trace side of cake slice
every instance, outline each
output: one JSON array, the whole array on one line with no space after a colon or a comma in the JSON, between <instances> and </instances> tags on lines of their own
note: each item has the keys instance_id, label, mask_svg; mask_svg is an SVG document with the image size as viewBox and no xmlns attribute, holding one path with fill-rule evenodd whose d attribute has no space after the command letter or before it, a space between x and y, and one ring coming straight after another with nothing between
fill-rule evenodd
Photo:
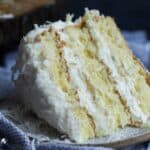
<instances>
[{"instance_id":1,"label":"side of cake slice","mask_svg":"<svg viewBox=\"0 0 150 150\"><path fill-rule=\"evenodd\" d=\"M20 45L20 49L17 61L14 70L14 75L19 74L15 82L18 93L21 95L24 105L31 109L41 118L45 120L51 125L61 132L65 133L73 140L79 143L86 141L88 139L108 135L126 126L146 127L150 127L149 123L150 111L150 74L143 66L139 60L133 55L126 42L122 36L114 21L111 17L105 17L96 10L86 10L84 16L73 22L68 14L66 22L59 21L38 27L26 35L23 39Z\"/></svg>"}]
</instances>

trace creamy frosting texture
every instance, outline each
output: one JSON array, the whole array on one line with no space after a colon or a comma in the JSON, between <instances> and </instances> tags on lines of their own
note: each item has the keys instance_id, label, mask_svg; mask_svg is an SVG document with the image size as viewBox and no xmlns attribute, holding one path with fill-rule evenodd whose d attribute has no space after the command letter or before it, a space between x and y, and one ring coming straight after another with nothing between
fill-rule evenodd
<instances>
[{"instance_id":1,"label":"creamy frosting texture","mask_svg":"<svg viewBox=\"0 0 150 150\"><path fill-rule=\"evenodd\" d=\"M147 81L147 74L142 66L135 58L127 46L125 42L112 19L108 17L100 16L98 10L92 10L90 11L86 9L85 15L74 22L70 19L73 17L68 15L66 21L59 21L47 24L39 27L35 25L35 29L27 34L22 40L20 45L20 49L14 70L14 77L16 73L19 77L14 80L18 92L22 98L22 102L25 104L26 108L33 110L37 115L61 132L66 134L73 140L79 143L83 143L87 139L108 135L128 125L141 127L144 126L149 126L150 108L149 96L150 91L150 87ZM140 78L140 84L137 82Z\"/></svg>"}]
</instances>

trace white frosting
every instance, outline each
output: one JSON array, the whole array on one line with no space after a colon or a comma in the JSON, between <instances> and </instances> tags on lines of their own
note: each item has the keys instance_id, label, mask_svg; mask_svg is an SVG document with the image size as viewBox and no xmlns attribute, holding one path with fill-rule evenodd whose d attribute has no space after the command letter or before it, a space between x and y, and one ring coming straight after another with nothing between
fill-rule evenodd
<instances>
[{"instance_id":1,"label":"white frosting","mask_svg":"<svg viewBox=\"0 0 150 150\"><path fill-rule=\"evenodd\" d=\"M117 89L118 89L120 94L127 100L127 105L129 108L132 114L134 119L137 120L141 120L142 122L146 122L148 120L148 116L145 115L140 108L138 104L138 99L134 96L132 94L132 90L133 88L132 83L135 81L131 80L127 82L125 82L122 78L118 72L117 68L111 56L112 56L111 51L104 38L103 34L99 32L97 32L97 27L96 27L94 22L93 21L89 19L87 22L89 27L90 32L95 40L98 48L99 49L98 54L99 59L103 59L103 60L107 66L111 69L112 73L113 76L117 83Z\"/></svg>"},{"instance_id":2,"label":"white frosting","mask_svg":"<svg viewBox=\"0 0 150 150\"><path fill-rule=\"evenodd\" d=\"M35 111L39 116L40 117L44 119L51 125L61 131L65 133L69 133L69 136L73 139L79 140L79 142L81 137L80 135L80 131L76 130L80 128L79 126L78 119L77 121L72 111L72 109L73 107L66 101L65 96L61 89L49 78L49 74L48 73L44 71L40 71L37 75L38 75L36 81L36 85L38 85L39 91L40 93L36 96L40 96L44 94L44 97L39 99L39 97L37 97L32 102L32 106L33 106ZM37 98L40 100L37 103Z\"/></svg>"},{"instance_id":3,"label":"white frosting","mask_svg":"<svg viewBox=\"0 0 150 150\"><path fill-rule=\"evenodd\" d=\"M22 95L24 99L24 103L30 107L35 111L38 116L44 119L51 125L61 131L65 133L69 133L70 138L80 142L80 141L84 140L83 139L80 132L80 126L78 121L74 115L73 111L72 110L74 106L73 107L65 100L65 96L61 89L50 79L50 77L49 73L45 70L40 69L41 63L38 59L38 53L40 49L44 46L40 43L32 44L34 41L37 35L38 35L44 31L48 30L48 28L39 27L38 29L36 26L36 29L30 32L24 39L21 44L20 48L21 48L20 55L18 58L16 67L20 70L20 75L25 74L27 78L28 79L20 78L22 79L16 81L17 86L18 84L20 94ZM45 60L44 65L49 65L50 68L51 63L49 60ZM21 53L23 51L28 53L29 58L24 58L25 53ZM58 22L57 27L54 29L58 28L58 24L62 26L62 22ZM29 40L32 43L25 43ZM35 82L34 80L33 78L35 78ZM28 84L24 83L27 82ZM28 62L25 61L28 60Z\"/></svg>"},{"instance_id":4,"label":"white frosting","mask_svg":"<svg viewBox=\"0 0 150 150\"><path fill-rule=\"evenodd\" d=\"M94 121L96 126L96 130L103 130L106 132L110 131L109 130L108 119L107 121L106 116L103 116L103 115L100 110L99 110L94 102L92 93L88 90L87 85L84 80L85 80L84 75L84 67L85 65L82 59L75 56L75 51L76 53L77 49L75 49L67 47L63 47L64 52L64 56L67 62L68 68L69 68L69 72L71 79L71 83L74 88L77 89L80 100L80 105L86 108L89 113L94 119L96 121ZM67 41L67 35L68 34L64 35L66 33L60 33L61 40L68 42ZM80 43L80 41L75 41L78 42ZM66 38L63 38L64 37Z\"/></svg>"},{"instance_id":5,"label":"white frosting","mask_svg":"<svg viewBox=\"0 0 150 150\"><path fill-rule=\"evenodd\" d=\"M26 74L29 78L36 76L36 80L35 83L29 82L31 83L27 89L31 89L26 91L26 87L23 85L25 81L20 81L23 83L18 87L22 87L21 91L23 91L22 95L24 95L25 103L30 103L31 103L32 109L36 112L38 116L44 119L52 125L52 126L65 133L68 133L71 138L79 142L81 142L84 140L79 129L80 129L80 125L78 121L75 117L72 111L72 108L65 99L65 95L55 83L50 79L50 75L45 71L40 69L41 63L38 59L39 51L45 46L40 43L34 43L35 39L38 35L44 31L48 30L49 25L46 27L37 27L26 36L22 42L21 47L21 51L26 51L31 58L30 62L28 57L28 63L33 67L37 69L36 73L31 72L31 71ZM64 52L66 61L69 66L69 70L71 79L72 86L77 89L80 100L80 105L86 107L88 112L94 117L95 122L96 126L96 130L105 130L107 133L108 129L107 120L96 107L96 104L93 103L93 99L92 94L88 91L87 86L83 78L82 79L83 74L82 69L84 65L81 59L77 59L74 55L75 49L71 49L67 47L63 47ZM69 24L61 21L52 24L52 28L59 33L62 40L67 42L68 38L67 34L59 32ZM27 70L19 64L26 64L25 59L23 63L18 63L20 71ZM51 63L50 60L44 60L43 64L50 67ZM20 60L17 62L21 62L23 61L22 57L18 57ZM25 43L28 42L30 43Z\"/></svg>"}]
</instances>

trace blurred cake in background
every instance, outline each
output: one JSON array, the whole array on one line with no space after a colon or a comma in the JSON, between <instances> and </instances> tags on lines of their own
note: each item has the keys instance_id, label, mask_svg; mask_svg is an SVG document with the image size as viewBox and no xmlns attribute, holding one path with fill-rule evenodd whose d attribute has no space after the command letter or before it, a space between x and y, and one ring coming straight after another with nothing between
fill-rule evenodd
<instances>
[{"instance_id":1,"label":"blurred cake in background","mask_svg":"<svg viewBox=\"0 0 150 150\"><path fill-rule=\"evenodd\" d=\"M9 18L15 16L19 16L25 13L33 10L39 7L44 6L48 4L49 5L53 5L55 2L55 0L0 0L0 18Z\"/></svg>"},{"instance_id":2,"label":"blurred cake in background","mask_svg":"<svg viewBox=\"0 0 150 150\"><path fill-rule=\"evenodd\" d=\"M46 20L50 20L51 21L56 19L60 19L63 14L64 2L63 0L57 1L59 0L0 0L0 52L5 53L7 48L7 50L18 43L23 35L33 28L34 23L35 24L41 24L45 22Z\"/></svg>"}]
</instances>

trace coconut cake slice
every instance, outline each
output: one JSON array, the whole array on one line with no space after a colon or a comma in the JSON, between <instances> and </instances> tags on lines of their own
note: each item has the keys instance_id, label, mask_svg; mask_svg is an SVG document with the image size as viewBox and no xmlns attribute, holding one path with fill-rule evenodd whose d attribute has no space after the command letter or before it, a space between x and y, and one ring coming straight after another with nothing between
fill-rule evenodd
<instances>
[{"instance_id":1,"label":"coconut cake slice","mask_svg":"<svg viewBox=\"0 0 150 150\"><path fill-rule=\"evenodd\" d=\"M70 138L78 143L82 143L89 139L109 135L118 130L127 126L146 127L150 127L149 123L150 111L150 73L145 69L141 63L132 53L120 32L113 19L99 14L99 11L95 10L86 10L84 16L72 22L71 16L68 15L66 21L59 21L47 24L36 28L25 36L21 41L19 54L14 69L14 74L19 74L15 81L16 88L21 97L22 102L24 103L26 108L33 110L37 115L61 132L67 134Z\"/></svg>"}]
</instances>

